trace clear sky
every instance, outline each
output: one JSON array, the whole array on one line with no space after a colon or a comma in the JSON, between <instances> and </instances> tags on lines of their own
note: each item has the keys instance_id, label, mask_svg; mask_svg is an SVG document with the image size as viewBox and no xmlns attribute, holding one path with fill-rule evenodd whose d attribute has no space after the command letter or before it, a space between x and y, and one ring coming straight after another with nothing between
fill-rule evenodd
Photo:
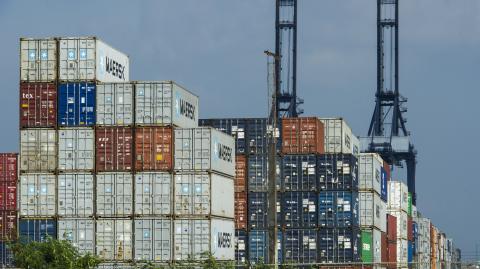
<instances>
[{"instance_id":1,"label":"clear sky","mask_svg":"<svg viewBox=\"0 0 480 269\"><path fill-rule=\"evenodd\" d=\"M0 121L2 125L0 151L18 151L19 38L51 36L97 36L130 56L132 80L175 80L200 96L200 117L225 117L266 116L266 60L263 54L264 49L274 49L274 0L216 0L68 1L17 1L1 0L0 5L0 79L2 86L0 93ZM471 252L480 241L478 230L480 226L480 182L477 170L480 160L479 126L480 0L402 0L400 4L400 91L408 100L407 127L412 134L418 151L417 186L419 210L450 236L466 252ZM305 115L342 116L348 121L358 135L366 135L374 105L374 94L376 83L376 0L301 0L299 5L298 58L298 95L305 99Z\"/></svg>"}]
</instances>

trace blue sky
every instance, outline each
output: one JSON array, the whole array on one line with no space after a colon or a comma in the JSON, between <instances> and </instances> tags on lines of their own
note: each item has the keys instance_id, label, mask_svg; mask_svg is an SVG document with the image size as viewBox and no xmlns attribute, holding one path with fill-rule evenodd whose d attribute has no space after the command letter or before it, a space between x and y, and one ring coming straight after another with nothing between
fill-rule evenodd
<instances>
[{"instance_id":1,"label":"blue sky","mask_svg":"<svg viewBox=\"0 0 480 269\"><path fill-rule=\"evenodd\" d=\"M132 1L9 1L0 1L0 26L2 59L0 63L0 78L3 88L0 92L0 120L4 126L0 151L18 151L18 37L69 36L97 36L130 56L132 80L175 80L200 96L200 117L266 116L266 60L262 51L274 48L274 0L253 0L231 1L220 0ZM402 0L400 11L400 91L408 100L407 127L412 134L418 152L417 185L419 209L466 251L474 250L475 243L480 243L479 228L480 181L476 172L480 152L478 114L480 52L480 2L475 0ZM365 135L373 111L376 74L376 9L374 0L349 0L335 1L301 0L299 6L298 59L298 93L305 101L305 115L343 116L358 135Z\"/></svg>"}]
</instances>

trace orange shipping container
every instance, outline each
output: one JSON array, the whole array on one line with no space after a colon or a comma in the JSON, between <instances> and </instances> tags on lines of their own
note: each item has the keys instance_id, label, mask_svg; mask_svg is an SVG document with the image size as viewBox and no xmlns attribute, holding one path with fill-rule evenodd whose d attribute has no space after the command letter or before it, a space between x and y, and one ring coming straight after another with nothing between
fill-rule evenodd
<instances>
[{"instance_id":1,"label":"orange shipping container","mask_svg":"<svg viewBox=\"0 0 480 269\"><path fill-rule=\"evenodd\" d=\"M246 229L247 225L247 192L235 192L235 198L234 202L235 206L235 229Z\"/></svg>"},{"instance_id":2,"label":"orange shipping container","mask_svg":"<svg viewBox=\"0 0 480 269\"><path fill-rule=\"evenodd\" d=\"M132 152L133 138L132 129L127 127L98 127L96 130L96 167L97 171L130 171L132 168L133 156Z\"/></svg>"},{"instance_id":3,"label":"orange shipping container","mask_svg":"<svg viewBox=\"0 0 480 269\"><path fill-rule=\"evenodd\" d=\"M287 154L324 154L324 125L319 119L312 117L307 117L305 118L286 118L282 119L282 153Z\"/></svg>"},{"instance_id":4,"label":"orange shipping container","mask_svg":"<svg viewBox=\"0 0 480 269\"><path fill-rule=\"evenodd\" d=\"M247 164L246 156L244 155L236 155L235 162L236 162L235 169L235 185L234 183L235 192L240 192L245 191L246 185Z\"/></svg>"},{"instance_id":5,"label":"orange shipping container","mask_svg":"<svg viewBox=\"0 0 480 269\"><path fill-rule=\"evenodd\" d=\"M135 163L135 167L137 171L150 171L154 170L161 171L168 171L172 170L173 164L173 159L172 155L173 149L173 129L170 127L140 127L135 129L135 154L136 158Z\"/></svg>"},{"instance_id":6,"label":"orange shipping container","mask_svg":"<svg viewBox=\"0 0 480 269\"><path fill-rule=\"evenodd\" d=\"M437 269L437 232L435 226L432 224L430 224L430 240L431 254L430 265L430 269Z\"/></svg>"}]
</instances>

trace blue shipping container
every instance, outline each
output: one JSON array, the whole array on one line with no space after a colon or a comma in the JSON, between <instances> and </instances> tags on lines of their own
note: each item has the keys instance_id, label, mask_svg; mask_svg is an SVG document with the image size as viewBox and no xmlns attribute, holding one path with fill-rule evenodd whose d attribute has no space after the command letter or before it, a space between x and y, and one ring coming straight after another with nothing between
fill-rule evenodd
<instances>
[{"instance_id":1,"label":"blue shipping container","mask_svg":"<svg viewBox=\"0 0 480 269\"><path fill-rule=\"evenodd\" d=\"M57 221L50 219L39 219L29 220L23 219L19 221L19 237L22 242L39 241L44 241L48 237L57 238Z\"/></svg>"},{"instance_id":2,"label":"blue shipping container","mask_svg":"<svg viewBox=\"0 0 480 269\"><path fill-rule=\"evenodd\" d=\"M384 168L382 166L381 171L381 195L380 195L382 200L387 202L388 200L388 181L387 174Z\"/></svg>"},{"instance_id":3,"label":"blue shipping container","mask_svg":"<svg viewBox=\"0 0 480 269\"><path fill-rule=\"evenodd\" d=\"M356 157L351 154L323 154L317 156L318 185L319 190L332 190L341 191L358 190L358 162Z\"/></svg>"},{"instance_id":4,"label":"blue shipping container","mask_svg":"<svg viewBox=\"0 0 480 269\"><path fill-rule=\"evenodd\" d=\"M269 126L267 118L248 118L247 121L247 129L246 136L248 152L250 154L268 154L268 143L269 143L267 130L269 132L273 131L272 130L271 126ZM280 127L277 127L275 133L277 140L277 152L280 152L281 146Z\"/></svg>"},{"instance_id":5,"label":"blue shipping container","mask_svg":"<svg viewBox=\"0 0 480 269\"><path fill-rule=\"evenodd\" d=\"M9 267L13 265L13 254L9 247L8 247L6 242L0 242L0 268Z\"/></svg>"},{"instance_id":6,"label":"blue shipping container","mask_svg":"<svg viewBox=\"0 0 480 269\"><path fill-rule=\"evenodd\" d=\"M268 264L268 244L269 240L268 231L264 230L251 230L248 235L248 248L249 262L254 263L258 263L261 261ZM278 262L281 263L282 261L282 232L278 231L277 239L278 253Z\"/></svg>"},{"instance_id":7,"label":"blue shipping container","mask_svg":"<svg viewBox=\"0 0 480 269\"><path fill-rule=\"evenodd\" d=\"M361 244L360 231L358 227L354 228L330 228L320 229L318 233L319 261L321 263L345 263L360 262Z\"/></svg>"},{"instance_id":8,"label":"blue shipping container","mask_svg":"<svg viewBox=\"0 0 480 269\"><path fill-rule=\"evenodd\" d=\"M247 119L241 118L227 118L223 119L199 119L199 126L209 126L217 129L225 133L234 137L235 141L236 154L243 154L247 153L246 132L247 134Z\"/></svg>"},{"instance_id":9,"label":"blue shipping container","mask_svg":"<svg viewBox=\"0 0 480 269\"><path fill-rule=\"evenodd\" d=\"M247 233L245 230L241 230L237 229L236 231L235 229L235 260L237 264L246 264L248 260L247 259Z\"/></svg>"},{"instance_id":10,"label":"blue shipping container","mask_svg":"<svg viewBox=\"0 0 480 269\"><path fill-rule=\"evenodd\" d=\"M281 177L282 185L285 191L317 191L317 159L315 155L285 155L282 160L281 168Z\"/></svg>"},{"instance_id":11,"label":"blue shipping container","mask_svg":"<svg viewBox=\"0 0 480 269\"><path fill-rule=\"evenodd\" d=\"M267 192L249 192L248 195L248 227L255 229L268 229L267 216ZM280 203L281 199L278 193L277 202L277 221L279 227L281 223L280 207Z\"/></svg>"},{"instance_id":12,"label":"blue shipping container","mask_svg":"<svg viewBox=\"0 0 480 269\"><path fill-rule=\"evenodd\" d=\"M247 172L248 180L247 187L248 191L265 192L268 190L268 159L267 155L263 154L264 155L252 155L248 156L247 165ZM277 173L277 190L281 190L281 185L280 174L278 170L280 169L280 157L277 160L277 165L276 169Z\"/></svg>"},{"instance_id":13,"label":"blue shipping container","mask_svg":"<svg viewBox=\"0 0 480 269\"><path fill-rule=\"evenodd\" d=\"M58 94L58 125L63 126L91 126L95 125L96 118L95 110L96 86L94 83L82 82L83 83L76 82L74 83L64 83L59 85Z\"/></svg>"},{"instance_id":14,"label":"blue shipping container","mask_svg":"<svg viewBox=\"0 0 480 269\"><path fill-rule=\"evenodd\" d=\"M316 192L284 192L281 197L281 209L283 217L283 226L287 228L317 228L318 209L317 202L318 201Z\"/></svg>"},{"instance_id":15,"label":"blue shipping container","mask_svg":"<svg viewBox=\"0 0 480 269\"><path fill-rule=\"evenodd\" d=\"M297 264L308 264L317 262L318 252L317 243L318 237L316 229L285 229L283 237L284 264L290 264L294 263Z\"/></svg>"},{"instance_id":16,"label":"blue shipping container","mask_svg":"<svg viewBox=\"0 0 480 269\"><path fill-rule=\"evenodd\" d=\"M413 245L411 241L408 241L408 263L412 263L413 261Z\"/></svg>"},{"instance_id":17,"label":"blue shipping container","mask_svg":"<svg viewBox=\"0 0 480 269\"><path fill-rule=\"evenodd\" d=\"M318 202L319 212L318 221L320 227L335 228L346 228L354 226L359 226L359 203L358 192L336 191L323 191L318 196Z\"/></svg>"}]
</instances>

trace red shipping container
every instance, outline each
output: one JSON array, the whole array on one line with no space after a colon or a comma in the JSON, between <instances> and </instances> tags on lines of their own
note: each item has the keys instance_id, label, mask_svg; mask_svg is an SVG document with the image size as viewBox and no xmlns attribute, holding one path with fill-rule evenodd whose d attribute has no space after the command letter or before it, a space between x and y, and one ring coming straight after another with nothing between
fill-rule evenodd
<instances>
[{"instance_id":1,"label":"red shipping container","mask_svg":"<svg viewBox=\"0 0 480 269\"><path fill-rule=\"evenodd\" d=\"M150 170L169 171L173 169L173 131L172 127L139 127L135 129L135 154L136 158L135 163L135 167L137 171L146 171Z\"/></svg>"},{"instance_id":2,"label":"red shipping container","mask_svg":"<svg viewBox=\"0 0 480 269\"><path fill-rule=\"evenodd\" d=\"M56 127L57 123L57 86L53 83L20 83L20 127L24 128L39 127Z\"/></svg>"},{"instance_id":3,"label":"red shipping container","mask_svg":"<svg viewBox=\"0 0 480 269\"><path fill-rule=\"evenodd\" d=\"M14 181L12 182L17 182L18 178L17 172L18 162L18 154L16 153L0 153L0 182L5 182L3 181L9 182Z\"/></svg>"},{"instance_id":4,"label":"red shipping container","mask_svg":"<svg viewBox=\"0 0 480 269\"><path fill-rule=\"evenodd\" d=\"M235 162L236 160L235 169L235 188L235 192L240 192L245 191L246 185L247 164L246 156L244 155L236 155Z\"/></svg>"},{"instance_id":5,"label":"red shipping container","mask_svg":"<svg viewBox=\"0 0 480 269\"><path fill-rule=\"evenodd\" d=\"M307 118L286 118L282 119L282 152L285 154L324 154L324 125L319 119L311 117Z\"/></svg>"},{"instance_id":6,"label":"red shipping container","mask_svg":"<svg viewBox=\"0 0 480 269\"><path fill-rule=\"evenodd\" d=\"M387 181L390 181L391 179L391 169L389 164L385 161L384 160L383 165L384 169L387 175Z\"/></svg>"},{"instance_id":7,"label":"red shipping container","mask_svg":"<svg viewBox=\"0 0 480 269\"><path fill-rule=\"evenodd\" d=\"M397 246L396 242L388 242L387 245L388 262L387 267L388 269L393 268L391 269L396 268L397 256Z\"/></svg>"},{"instance_id":8,"label":"red shipping container","mask_svg":"<svg viewBox=\"0 0 480 269\"><path fill-rule=\"evenodd\" d=\"M388 252L387 245L388 243L387 234L383 232L381 232L381 262L383 263L387 263L388 261Z\"/></svg>"},{"instance_id":9,"label":"red shipping container","mask_svg":"<svg viewBox=\"0 0 480 269\"><path fill-rule=\"evenodd\" d=\"M389 214L387 214L387 239L390 241L396 241L397 237L397 218Z\"/></svg>"},{"instance_id":10,"label":"red shipping container","mask_svg":"<svg viewBox=\"0 0 480 269\"><path fill-rule=\"evenodd\" d=\"M128 171L132 170L133 158L133 132L132 128L124 127L98 127L96 130L96 167L97 171Z\"/></svg>"},{"instance_id":11,"label":"red shipping container","mask_svg":"<svg viewBox=\"0 0 480 269\"><path fill-rule=\"evenodd\" d=\"M0 210L17 210L17 182L15 181L3 181L5 182L0 182Z\"/></svg>"},{"instance_id":12,"label":"red shipping container","mask_svg":"<svg viewBox=\"0 0 480 269\"><path fill-rule=\"evenodd\" d=\"M246 229L247 225L247 192L235 192L234 204L235 206L235 229Z\"/></svg>"},{"instance_id":13,"label":"red shipping container","mask_svg":"<svg viewBox=\"0 0 480 269\"><path fill-rule=\"evenodd\" d=\"M413 219L410 215L408 218L407 227L407 237L408 241L413 241Z\"/></svg>"},{"instance_id":14,"label":"red shipping container","mask_svg":"<svg viewBox=\"0 0 480 269\"><path fill-rule=\"evenodd\" d=\"M15 240L17 237L17 211L2 211L4 210L0 211L0 240L4 241Z\"/></svg>"}]
</instances>

